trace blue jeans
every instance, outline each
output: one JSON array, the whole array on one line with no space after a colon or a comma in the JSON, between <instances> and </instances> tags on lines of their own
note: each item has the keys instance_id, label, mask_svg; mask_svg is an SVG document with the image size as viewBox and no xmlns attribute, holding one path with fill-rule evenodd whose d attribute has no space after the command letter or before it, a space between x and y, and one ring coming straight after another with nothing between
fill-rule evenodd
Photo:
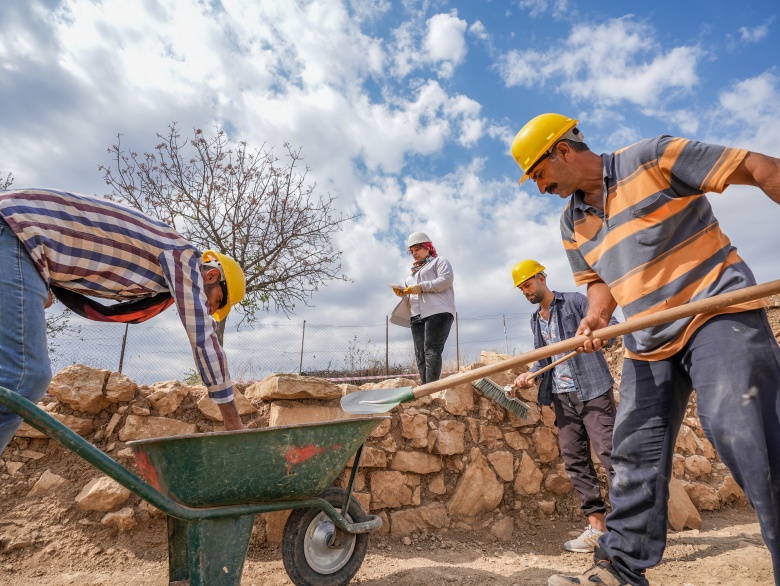
<instances>
[{"instance_id":1,"label":"blue jeans","mask_svg":"<svg viewBox=\"0 0 780 586\"><path fill-rule=\"evenodd\" d=\"M435 381L440 378L442 367L442 355L445 344L454 319L453 315L445 312L422 318L414 315L411 319L411 325L416 363L422 384Z\"/></svg>"},{"instance_id":2,"label":"blue jeans","mask_svg":"<svg viewBox=\"0 0 780 586\"><path fill-rule=\"evenodd\" d=\"M0 280L0 386L16 392L35 403L45 394L52 376L46 337L45 304L48 296L47 287L33 260L13 231L4 220L0 219L0 256L3 268L3 276ZM0 452L2 452L13 437L22 421L15 413L0 406Z\"/></svg>"},{"instance_id":3,"label":"blue jeans","mask_svg":"<svg viewBox=\"0 0 780 586\"><path fill-rule=\"evenodd\" d=\"M756 310L713 317L698 330L683 349L669 359L653 362L625 359L623 368L619 404L613 437L612 463L615 474L610 491L612 511L606 518L608 532L600 538L595 558L609 558L617 572L631 584L647 585L644 571L660 562L666 545L668 489L675 443L692 389L696 389L698 413L704 432L756 511L763 538L771 554L776 584L780 585L780 348L770 328L765 311Z\"/></svg>"}]
</instances>

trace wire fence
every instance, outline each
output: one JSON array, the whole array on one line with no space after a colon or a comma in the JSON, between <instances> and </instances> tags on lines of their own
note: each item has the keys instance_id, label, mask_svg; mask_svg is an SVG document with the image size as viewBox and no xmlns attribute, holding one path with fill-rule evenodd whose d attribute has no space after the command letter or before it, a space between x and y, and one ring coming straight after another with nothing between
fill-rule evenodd
<instances>
[{"instance_id":1,"label":"wire fence","mask_svg":"<svg viewBox=\"0 0 780 586\"><path fill-rule=\"evenodd\" d=\"M364 325L328 325L303 322L283 324L257 324L225 332L224 341L233 380L243 382L259 380L273 373L294 373L348 381L364 381L402 375L412 377L417 375L410 329L391 325L386 317L384 323ZM97 323L71 319L71 327L60 333L52 342L52 367L54 372L75 363L124 373L140 385L175 379L192 382L197 378L190 345L181 324L172 320L166 325L155 325L153 321L135 325ZM443 372L456 372L461 366L478 362L482 350L514 355L534 349L527 313L467 317L456 315L443 355Z\"/></svg>"}]
</instances>

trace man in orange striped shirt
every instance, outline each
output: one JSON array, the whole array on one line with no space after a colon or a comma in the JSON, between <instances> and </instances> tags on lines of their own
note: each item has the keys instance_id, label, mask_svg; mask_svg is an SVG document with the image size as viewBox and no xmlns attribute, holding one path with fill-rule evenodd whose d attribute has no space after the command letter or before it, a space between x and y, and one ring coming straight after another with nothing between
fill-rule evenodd
<instances>
[{"instance_id":1,"label":"man in orange striped shirt","mask_svg":"<svg viewBox=\"0 0 780 586\"><path fill-rule=\"evenodd\" d=\"M574 120L558 114L544 114L528 122L513 141L512 154L524 173L521 182L531 177L541 192L571 198L561 217L561 233L576 285L588 285L588 312L576 333L585 335L606 325L618 304L628 319L755 284L753 274L721 230L704 193L721 192L730 184L754 185L780 204L780 159L752 152L666 136L645 140L610 154L597 155L588 149ZM646 585L645 570L661 561L666 541L668 487L675 441L692 389L696 389L699 414L703 429L756 510L763 536L772 557L776 584L780 584L780 350L769 326L764 301L750 302L626 335L619 407L614 429L612 461L616 475L611 489L612 512L606 519L607 533L601 537L594 553L595 565L580 577L552 576L548 586L595 583ZM586 342L586 352L600 350L607 341Z\"/></svg>"}]
</instances>

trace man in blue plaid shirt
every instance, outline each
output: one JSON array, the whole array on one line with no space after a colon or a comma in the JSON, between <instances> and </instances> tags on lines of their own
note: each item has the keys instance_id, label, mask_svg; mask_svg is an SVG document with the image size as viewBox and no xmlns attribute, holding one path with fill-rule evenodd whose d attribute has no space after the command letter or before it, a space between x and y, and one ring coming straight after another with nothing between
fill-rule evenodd
<instances>
[{"instance_id":1,"label":"man in blue plaid shirt","mask_svg":"<svg viewBox=\"0 0 780 586\"><path fill-rule=\"evenodd\" d=\"M539 387L538 403L545 405L552 404L556 417L561 453L567 473L582 503L581 508L590 523L579 537L565 542L563 547L570 552L592 553L599 537L606 529L605 523L606 505L601 495L599 482L590 454L591 443L605 470L610 484L613 476L611 461L612 433L616 412L613 391L614 382L603 354L604 353L579 354L543 374ZM530 320L536 348L573 337L587 310L587 298L579 293L559 293L548 289L543 266L534 260L524 260L517 264L512 271L515 284L531 303L540 305ZM531 388L534 384L534 373L562 355L536 362L529 371L516 378L515 385L519 388Z\"/></svg>"}]
</instances>

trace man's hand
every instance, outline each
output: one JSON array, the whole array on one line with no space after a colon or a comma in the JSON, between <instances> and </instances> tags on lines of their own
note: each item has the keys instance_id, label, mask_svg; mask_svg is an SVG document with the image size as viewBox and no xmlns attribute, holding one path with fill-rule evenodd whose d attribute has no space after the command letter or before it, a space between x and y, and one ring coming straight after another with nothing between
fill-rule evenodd
<instances>
[{"instance_id":1,"label":"man's hand","mask_svg":"<svg viewBox=\"0 0 780 586\"><path fill-rule=\"evenodd\" d=\"M607 323L601 318L595 315L586 315L581 321L577 330L576 335L580 335L591 336L593 331L606 327ZM592 338L583 344L584 352L589 353L596 352L609 345L609 340L605 340L596 338Z\"/></svg>"},{"instance_id":2,"label":"man's hand","mask_svg":"<svg viewBox=\"0 0 780 586\"><path fill-rule=\"evenodd\" d=\"M236 406L235 401L232 401L227 403L219 403L218 405L226 430L241 430L246 429L242 422Z\"/></svg>"},{"instance_id":3,"label":"man's hand","mask_svg":"<svg viewBox=\"0 0 780 586\"><path fill-rule=\"evenodd\" d=\"M422 287L420 284L416 284L405 288L403 291L404 294L418 294L422 293Z\"/></svg>"},{"instance_id":4,"label":"man's hand","mask_svg":"<svg viewBox=\"0 0 780 586\"><path fill-rule=\"evenodd\" d=\"M514 385L519 388L530 388L534 386L535 382L535 378L532 372L528 371L518 376L514 381Z\"/></svg>"}]
</instances>

